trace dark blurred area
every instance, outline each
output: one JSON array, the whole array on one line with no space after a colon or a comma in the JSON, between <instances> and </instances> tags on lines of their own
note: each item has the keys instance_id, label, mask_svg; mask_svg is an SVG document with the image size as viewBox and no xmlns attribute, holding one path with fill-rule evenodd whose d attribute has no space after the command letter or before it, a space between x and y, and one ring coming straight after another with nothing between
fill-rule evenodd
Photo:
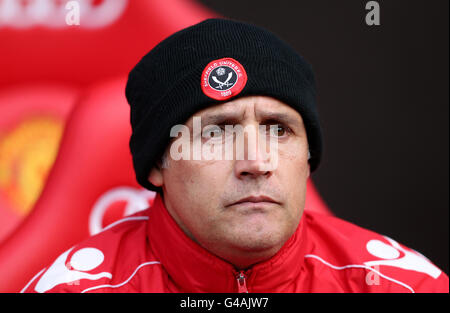
<instances>
[{"instance_id":1,"label":"dark blurred area","mask_svg":"<svg viewBox=\"0 0 450 313\"><path fill-rule=\"evenodd\" d=\"M361 226L393 238L425 255L444 271L449 274L449 126L448 70L449 38L448 0L420 1L379 1L381 26L368 26L365 21L367 1L350 0L344 1L319 0L311 1L241 1L233 0L223 1L201 0L203 4L226 17L249 22L269 29L289 43L313 65L318 86L318 106L324 134L324 157L321 165L312 177L324 199L337 216Z\"/></svg>"}]
</instances>

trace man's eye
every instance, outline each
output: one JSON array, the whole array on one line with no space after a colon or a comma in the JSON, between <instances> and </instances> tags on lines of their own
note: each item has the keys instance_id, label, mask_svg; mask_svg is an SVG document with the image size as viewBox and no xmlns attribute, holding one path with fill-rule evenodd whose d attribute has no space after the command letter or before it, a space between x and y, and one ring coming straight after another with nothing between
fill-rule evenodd
<instances>
[{"instance_id":1,"label":"man's eye","mask_svg":"<svg viewBox=\"0 0 450 313\"><path fill-rule=\"evenodd\" d=\"M281 125L272 125L267 127L269 127L269 132L270 136L278 137L282 137L286 135L288 131L289 130L285 127Z\"/></svg>"},{"instance_id":2,"label":"man's eye","mask_svg":"<svg viewBox=\"0 0 450 313\"><path fill-rule=\"evenodd\" d=\"M204 138L211 139L217 139L222 138L224 134L224 130L221 128L217 126L213 126L215 127L210 127L204 130L203 135Z\"/></svg>"}]
</instances>

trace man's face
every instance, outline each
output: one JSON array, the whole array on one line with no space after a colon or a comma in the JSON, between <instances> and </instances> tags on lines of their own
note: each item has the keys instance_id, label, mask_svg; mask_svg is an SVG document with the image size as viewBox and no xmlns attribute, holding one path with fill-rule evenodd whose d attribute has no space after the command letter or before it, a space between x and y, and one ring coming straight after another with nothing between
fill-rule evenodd
<instances>
[{"instance_id":1,"label":"man's face","mask_svg":"<svg viewBox=\"0 0 450 313\"><path fill-rule=\"evenodd\" d=\"M269 257L276 253L290 236L294 233L301 217L305 202L306 184L309 173L307 136L302 119L298 112L276 99L260 96L242 98L202 110L189 119L185 124L190 130L190 158L178 160L170 153L170 145L166 152L168 166L158 169L153 169L149 178L152 183L163 188L164 202L170 214L187 235L209 251L241 268L246 267ZM232 159L192 160L195 139L194 126L194 116L201 118L203 135L210 133L205 126L213 124L220 127L212 129L211 136L201 136L200 141L205 145L213 143L215 149L222 145L225 152L225 137L229 136L225 130L225 125L241 125L245 128L255 130L256 137L245 135L244 158L239 158L235 153ZM270 151L271 157L267 159L259 148L264 139L268 143L270 139L277 141L277 148ZM249 157L249 149L255 146L256 155ZM260 125L267 125L267 131L261 131ZM268 125L279 125L270 130ZM277 157L277 162L271 162ZM233 141L236 149L236 140Z\"/></svg>"}]
</instances>

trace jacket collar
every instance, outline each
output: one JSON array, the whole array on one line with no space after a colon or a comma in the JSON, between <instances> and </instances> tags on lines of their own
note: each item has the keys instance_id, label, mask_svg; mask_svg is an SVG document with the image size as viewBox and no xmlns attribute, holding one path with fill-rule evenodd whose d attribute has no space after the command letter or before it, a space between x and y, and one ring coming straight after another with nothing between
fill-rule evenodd
<instances>
[{"instance_id":1,"label":"jacket collar","mask_svg":"<svg viewBox=\"0 0 450 313\"><path fill-rule=\"evenodd\" d=\"M169 287L170 291L193 292L238 292L237 272L231 264L212 254L186 236L170 215L165 207L161 197L158 193L149 212L148 235L153 251L169 275ZM263 262L256 264L246 271L246 284L249 292L279 292L288 291L290 286L295 282L303 270L303 258L306 247L306 229L303 217L296 231L278 252L271 258Z\"/></svg>"}]
</instances>

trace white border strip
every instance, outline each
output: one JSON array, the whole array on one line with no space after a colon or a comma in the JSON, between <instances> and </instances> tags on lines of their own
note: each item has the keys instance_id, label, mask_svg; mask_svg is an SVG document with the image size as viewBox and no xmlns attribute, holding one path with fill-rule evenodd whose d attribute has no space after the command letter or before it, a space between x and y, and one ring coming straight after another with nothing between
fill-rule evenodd
<instances>
[{"instance_id":1,"label":"white border strip","mask_svg":"<svg viewBox=\"0 0 450 313\"><path fill-rule=\"evenodd\" d=\"M119 284L115 285L110 285L108 284L91 287L83 290L81 293L85 293L96 289L107 288L117 288L121 287L126 284L133 278L140 268L141 268L148 265L161 264L160 262L156 261L150 261L152 262L148 262L140 264L131 275L130 277L123 282Z\"/></svg>"},{"instance_id":2,"label":"white border strip","mask_svg":"<svg viewBox=\"0 0 450 313\"><path fill-rule=\"evenodd\" d=\"M360 268L370 270L374 272L380 276L384 278L402 286L403 287L407 288L411 293L415 293L415 291L408 285L404 283L389 277L370 267L365 265L357 265L359 264L354 265L336 266L331 264L324 260L320 257L316 255L310 254L308 254L303 257L308 258L314 258L320 261L324 264L336 270L341 270L349 268Z\"/></svg>"}]
</instances>

